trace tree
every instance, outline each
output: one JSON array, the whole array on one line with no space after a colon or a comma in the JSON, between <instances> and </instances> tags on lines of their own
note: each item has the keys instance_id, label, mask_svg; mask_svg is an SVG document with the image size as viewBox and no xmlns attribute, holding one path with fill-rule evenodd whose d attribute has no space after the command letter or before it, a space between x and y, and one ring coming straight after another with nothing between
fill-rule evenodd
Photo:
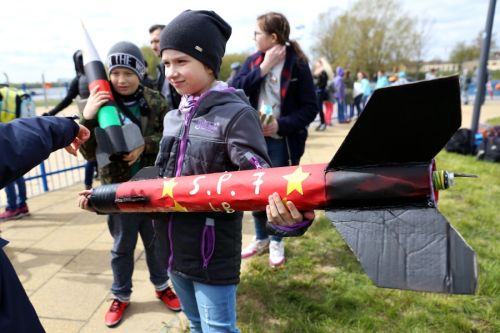
<instances>
[{"instance_id":1,"label":"tree","mask_svg":"<svg viewBox=\"0 0 500 333\"><path fill-rule=\"evenodd\" d=\"M141 46L141 51L145 60L147 63L147 71L148 77L152 79L156 79L156 66L159 64L160 60L153 51L150 46Z\"/></svg>"},{"instance_id":2,"label":"tree","mask_svg":"<svg viewBox=\"0 0 500 333\"><path fill-rule=\"evenodd\" d=\"M464 62L472 60L478 60L480 56L481 48L483 39L481 31L476 38L468 44L463 41L457 43L453 49L450 54L450 62L461 64ZM493 34L490 47L491 53L496 49L495 39Z\"/></svg>"},{"instance_id":3,"label":"tree","mask_svg":"<svg viewBox=\"0 0 500 333\"><path fill-rule=\"evenodd\" d=\"M246 59L249 55L250 54L244 53L236 53L232 54L227 54L223 57L220 71L219 76L219 80L226 81L229 76L231 72L231 67L230 69L231 64L235 62L240 62L238 63L243 64Z\"/></svg>"},{"instance_id":4,"label":"tree","mask_svg":"<svg viewBox=\"0 0 500 333\"><path fill-rule=\"evenodd\" d=\"M324 56L333 64L348 67L353 71L363 70L371 76L381 69L388 70L397 70L400 65L408 63L411 58L420 57L425 47L426 41L421 32L416 30L417 20L409 16L403 12L398 0L358 0L351 8L337 16L334 8L320 15L319 22L318 42L314 48L315 55Z\"/></svg>"}]
</instances>

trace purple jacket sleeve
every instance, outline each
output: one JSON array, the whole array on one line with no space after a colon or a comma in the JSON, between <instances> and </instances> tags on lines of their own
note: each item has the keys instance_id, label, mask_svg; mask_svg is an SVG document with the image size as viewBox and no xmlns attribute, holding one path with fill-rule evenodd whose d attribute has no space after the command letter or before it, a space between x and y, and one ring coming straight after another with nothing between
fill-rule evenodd
<instances>
[{"instance_id":1,"label":"purple jacket sleeve","mask_svg":"<svg viewBox=\"0 0 500 333\"><path fill-rule=\"evenodd\" d=\"M16 119L8 123L0 123L0 188L23 175L38 164L44 160L54 151L67 146L72 142L77 135L79 130L79 126L73 119L60 117L35 117L31 118Z\"/></svg>"}]
</instances>

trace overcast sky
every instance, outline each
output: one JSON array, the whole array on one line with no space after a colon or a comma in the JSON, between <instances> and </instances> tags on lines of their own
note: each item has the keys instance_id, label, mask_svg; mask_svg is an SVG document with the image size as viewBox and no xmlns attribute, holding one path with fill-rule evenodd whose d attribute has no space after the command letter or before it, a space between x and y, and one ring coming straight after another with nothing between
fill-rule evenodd
<instances>
[{"instance_id":1,"label":"overcast sky","mask_svg":"<svg viewBox=\"0 0 500 333\"><path fill-rule=\"evenodd\" d=\"M313 33L317 27L316 22L319 14L333 7L342 12L351 6L353 0L317 0L295 1L262 0L244 1L233 0L214 1L185 0L179 1L155 0L133 1L98 0L66 1L38 0L2 1L0 13L0 83L5 82L6 72L11 82L40 82L43 72L47 81L55 81L61 78L72 78L74 74L72 55L74 51L82 47L82 31L80 22L82 19L102 59L113 44L121 40L128 40L140 46L149 44L148 27L155 23L167 23L184 9L209 9L215 11L231 24L234 32L227 46L227 53L252 51L255 45L252 40L256 16L268 11L280 11L288 17L292 27L292 38L297 38L309 55L311 46L316 42ZM432 30L430 44L425 55L426 59L439 58L446 59L456 43L462 41L470 42L484 29L489 0L400 0L403 8L409 15L431 23ZM500 23L494 22L494 33L500 27Z\"/></svg>"}]
</instances>

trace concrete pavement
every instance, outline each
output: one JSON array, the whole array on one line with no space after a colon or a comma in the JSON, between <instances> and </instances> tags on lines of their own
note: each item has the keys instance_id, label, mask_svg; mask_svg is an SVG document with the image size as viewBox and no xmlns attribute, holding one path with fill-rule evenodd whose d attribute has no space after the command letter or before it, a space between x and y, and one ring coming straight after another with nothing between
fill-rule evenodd
<instances>
[{"instance_id":1,"label":"concrete pavement","mask_svg":"<svg viewBox=\"0 0 500 333\"><path fill-rule=\"evenodd\" d=\"M4 248L11 260L47 332L51 333L146 332L158 332L166 326L170 328L162 332L182 332L186 324L185 316L169 311L154 295L154 289L149 281L142 242L140 240L137 245L132 302L125 315L123 322L117 328L109 329L104 324L104 315L109 305L109 290L112 280L110 264L110 250L112 246L112 240L107 229L105 217L81 210L77 206L77 192L83 189L83 183L31 198L28 202L32 215L19 220L0 223L3 237L11 242ZM303 164L328 162L338 148L352 124L336 124L323 132L315 132L315 123L312 124L305 154L302 160ZM488 101L483 109L481 121L495 117L500 117L500 103L496 101ZM253 226L248 213L245 218L243 241L245 246L253 236ZM471 107L463 107L463 126L470 127Z\"/></svg>"}]
</instances>

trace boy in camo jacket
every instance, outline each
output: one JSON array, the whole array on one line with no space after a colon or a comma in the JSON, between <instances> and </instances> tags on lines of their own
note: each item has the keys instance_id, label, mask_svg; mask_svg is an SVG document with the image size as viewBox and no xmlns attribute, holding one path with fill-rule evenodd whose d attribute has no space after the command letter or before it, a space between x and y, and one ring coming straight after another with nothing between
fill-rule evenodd
<instances>
[{"instance_id":1,"label":"boy in camo jacket","mask_svg":"<svg viewBox=\"0 0 500 333\"><path fill-rule=\"evenodd\" d=\"M124 41L114 45L108 53L107 64L113 95L119 107L129 109L128 116L120 111L120 117L123 124L133 122L140 125L146 144L125 155L121 161L114 161L107 165L98 167L102 184L120 183L130 180L142 167L154 165L163 131L163 118L169 109L166 101L159 93L140 84L145 72L145 64L141 51L136 45ZM151 281L155 287L156 295L168 308L174 311L180 311L179 300L168 284L166 237L167 233L166 224L159 221L154 221L143 214L114 214L108 216L108 227L114 240L111 264L113 275L113 283L111 289L114 299L105 316L105 324L110 327L117 325L129 303L132 290L132 277L134 265L134 251L139 233L143 241ZM92 131L98 125L96 117L99 108L110 99L109 92L99 91L97 87L91 91L84 110L82 123ZM89 140L81 149L83 156L95 154L96 140ZM129 115L134 115L135 119L130 119Z\"/></svg>"}]
</instances>

